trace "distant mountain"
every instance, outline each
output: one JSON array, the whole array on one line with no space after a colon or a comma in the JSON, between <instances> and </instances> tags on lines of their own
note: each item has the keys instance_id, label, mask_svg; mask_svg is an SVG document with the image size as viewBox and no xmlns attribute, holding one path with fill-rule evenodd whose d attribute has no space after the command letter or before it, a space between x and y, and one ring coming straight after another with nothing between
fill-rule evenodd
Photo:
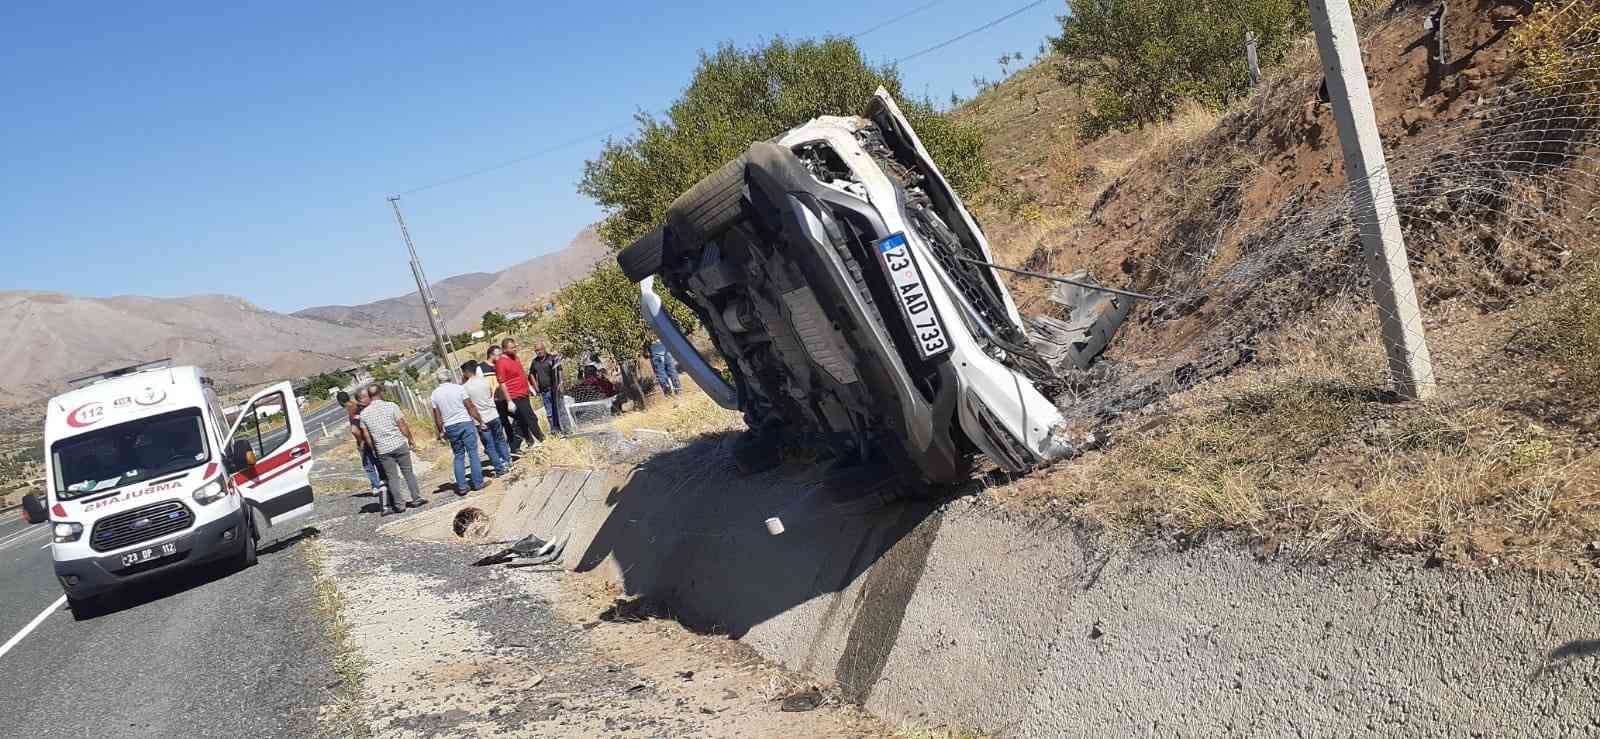
<instances>
[{"instance_id":1,"label":"distant mountain","mask_svg":"<svg viewBox=\"0 0 1600 739\"><path fill-rule=\"evenodd\" d=\"M609 257L610 251L592 226L582 230L561 250L530 259L501 271L495 280L454 313L447 313L450 331L457 332L476 327L485 312L529 305L590 272L598 262Z\"/></svg>"},{"instance_id":2,"label":"distant mountain","mask_svg":"<svg viewBox=\"0 0 1600 739\"><path fill-rule=\"evenodd\" d=\"M294 316L321 321L385 336L412 338L429 337L429 329L417 293L413 290L398 296L355 306L333 305L313 307L294 312ZM484 273L480 272L453 276L431 284L434 299L439 303L442 316L454 317L467 303L473 300L498 279L500 273Z\"/></svg>"},{"instance_id":3,"label":"distant mountain","mask_svg":"<svg viewBox=\"0 0 1600 739\"><path fill-rule=\"evenodd\" d=\"M437 281L431 288L447 330L453 334L478 326L484 313L490 310L506 310L529 305L591 271L596 263L609 256L609 250L591 226L579 232L563 249L533 258L495 273L471 273ZM348 306L320 306L297 311L293 315L371 332L379 335L406 338L428 338L428 328L420 300L414 292L367 304Z\"/></svg>"},{"instance_id":4,"label":"distant mountain","mask_svg":"<svg viewBox=\"0 0 1600 739\"><path fill-rule=\"evenodd\" d=\"M290 378L351 365L363 354L405 342L324 322L276 313L229 295L205 295L176 298L121 297L87 298L37 291L0 291L0 391L0 405L30 404L62 390L71 377L163 357L206 367L224 388Z\"/></svg>"}]
</instances>

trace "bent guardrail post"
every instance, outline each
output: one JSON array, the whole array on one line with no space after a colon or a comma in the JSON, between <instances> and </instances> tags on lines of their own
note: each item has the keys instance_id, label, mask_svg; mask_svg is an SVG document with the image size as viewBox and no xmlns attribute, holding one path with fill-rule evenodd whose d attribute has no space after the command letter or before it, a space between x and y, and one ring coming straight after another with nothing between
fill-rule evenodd
<instances>
[{"instance_id":1,"label":"bent guardrail post","mask_svg":"<svg viewBox=\"0 0 1600 739\"><path fill-rule=\"evenodd\" d=\"M641 298L641 315L654 331L681 366L718 405L729 410L739 410L737 392L722 377L690 344L667 313L660 298L653 290L654 276L644 278L639 283Z\"/></svg>"}]
</instances>

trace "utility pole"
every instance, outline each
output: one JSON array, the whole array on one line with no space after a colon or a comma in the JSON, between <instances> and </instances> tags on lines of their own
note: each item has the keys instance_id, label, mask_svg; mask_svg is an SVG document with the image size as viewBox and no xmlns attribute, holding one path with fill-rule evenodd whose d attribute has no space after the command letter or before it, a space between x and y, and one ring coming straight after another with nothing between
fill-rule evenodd
<instances>
[{"instance_id":1,"label":"utility pole","mask_svg":"<svg viewBox=\"0 0 1600 739\"><path fill-rule=\"evenodd\" d=\"M439 354L442 368L448 369L450 362L449 354L439 327L425 278L411 238L398 205L399 196L390 196L387 200L391 204L402 235L408 250L410 265L434 340L436 350Z\"/></svg>"},{"instance_id":2,"label":"utility pole","mask_svg":"<svg viewBox=\"0 0 1600 739\"><path fill-rule=\"evenodd\" d=\"M1372 276L1390 374L1398 392L1409 399L1426 400L1436 393L1435 378L1381 139L1377 127L1355 27L1348 0L1308 0L1330 101L1336 122L1364 250Z\"/></svg>"},{"instance_id":3,"label":"utility pole","mask_svg":"<svg viewBox=\"0 0 1600 739\"><path fill-rule=\"evenodd\" d=\"M1246 54L1251 88L1259 85L1262 76L1259 64L1257 38L1254 30L1246 30Z\"/></svg>"}]
</instances>

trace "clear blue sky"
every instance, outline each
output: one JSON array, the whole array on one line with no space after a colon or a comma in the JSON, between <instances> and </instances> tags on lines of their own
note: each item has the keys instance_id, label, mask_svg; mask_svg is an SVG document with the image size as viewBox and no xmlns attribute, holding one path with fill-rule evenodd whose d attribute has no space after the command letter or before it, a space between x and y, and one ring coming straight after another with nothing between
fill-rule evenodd
<instances>
[{"instance_id":1,"label":"clear blue sky","mask_svg":"<svg viewBox=\"0 0 1600 739\"><path fill-rule=\"evenodd\" d=\"M524 2L511 3L297 2L4 3L0 8L0 250L6 258L0 286L88 295L234 293L273 310L290 311L316 304L365 302L411 290L401 243L384 198L610 128L625 135L634 110L662 110L686 84L699 52L727 40L745 47L774 36L850 35L928 4L928 0L857 0L829 19L811 5L723 0L674 7L661 2ZM603 135L512 166L404 196L401 203L430 277L494 270L560 247L601 213L574 189L584 160L598 151ZM995 27L901 66L908 91L945 101L951 92L971 95L973 76L998 77L1000 53L1021 51L1031 60L1066 6L1051 0ZM858 39L869 60L891 61L966 32L1028 2L947 0Z\"/></svg>"}]
</instances>

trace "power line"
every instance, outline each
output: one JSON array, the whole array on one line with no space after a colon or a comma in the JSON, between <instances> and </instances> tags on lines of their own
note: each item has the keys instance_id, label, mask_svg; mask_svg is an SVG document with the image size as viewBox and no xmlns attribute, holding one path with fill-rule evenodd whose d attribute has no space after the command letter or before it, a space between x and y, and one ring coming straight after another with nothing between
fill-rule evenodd
<instances>
[{"instance_id":1,"label":"power line","mask_svg":"<svg viewBox=\"0 0 1600 739\"><path fill-rule=\"evenodd\" d=\"M945 0L935 0L872 26L871 27L852 35L846 38L855 39L865 36L881 29L927 10L942 3Z\"/></svg>"},{"instance_id":2,"label":"power line","mask_svg":"<svg viewBox=\"0 0 1600 739\"><path fill-rule=\"evenodd\" d=\"M624 127L620 125L589 133L537 151L492 165L484 167L400 192L399 195L409 195L510 167L614 132Z\"/></svg>"},{"instance_id":3,"label":"power line","mask_svg":"<svg viewBox=\"0 0 1600 739\"><path fill-rule=\"evenodd\" d=\"M978 27L912 54L893 60L891 64L899 64L939 50L998 25L1003 22L1034 8L1044 4L1045 0L1037 0Z\"/></svg>"},{"instance_id":4,"label":"power line","mask_svg":"<svg viewBox=\"0 0 1600 739\"><path fill-rule=\"evenodd\" d=\"M399 192L398 195L410 195L511 167L618 131L627 126L619 125L586 134L534 152ZM899 64L941 49L989 29L1026 11L1043 4L1046 0L1036 0L1031 3L974 29L907 56L894 60L890 64ZM855 39L869 34L941 4L945 0L934 0L874 25L849 37Z\"/></svg>"}]
</instances>

